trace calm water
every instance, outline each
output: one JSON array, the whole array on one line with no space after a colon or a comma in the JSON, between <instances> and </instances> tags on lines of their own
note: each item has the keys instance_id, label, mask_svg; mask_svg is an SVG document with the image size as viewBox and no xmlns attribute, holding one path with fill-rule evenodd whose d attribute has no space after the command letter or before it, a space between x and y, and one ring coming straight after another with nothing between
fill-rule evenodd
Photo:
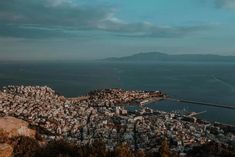
<instances>
[{"instance_id":1,"label":"calm water","mask_svg":"<svg viewBox=\"0 0 235 157\"><path fill-rule=\"evenodd\" d=\"M61 94L70 97L77 96L86 94L88 91L99 88L121 88L130 89L153 90L162 90L172 97L216 103L226 105L235 105L235 63L134 63L115 63L93 62L83 62L75 63L57 62L49 63L43 62L45 63L0 63L0 86L11 85L47 85L53 88ZM235 124L235 110L223 109L187 104L181 104L173 102L159 102L159 103L148 105L154 108L168 111L185 109L191 111L208 111L199 117L213 121L218 121L233 124Z\"/></svg>"}]
</instances>

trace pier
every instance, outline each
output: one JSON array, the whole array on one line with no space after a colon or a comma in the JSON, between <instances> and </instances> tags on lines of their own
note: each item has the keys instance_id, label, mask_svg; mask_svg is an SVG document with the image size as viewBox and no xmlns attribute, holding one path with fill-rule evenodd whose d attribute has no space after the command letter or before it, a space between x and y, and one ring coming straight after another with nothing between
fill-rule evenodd
<instances>
[{"instance_id":1,"label":"pier","mask_svg":"<svg viewBox=\"0 0 235 157\"><path fill-rule=\"evenodd\" d=\"M187 103L199 105L204 106L208 106L220 108L233 109L235 110L235 106L222 105L213 103L202 102L198 101L194 101L182 99L168 98L165 99L167 100L174 101L183 103Z\"/></svg>"}]
</instances>

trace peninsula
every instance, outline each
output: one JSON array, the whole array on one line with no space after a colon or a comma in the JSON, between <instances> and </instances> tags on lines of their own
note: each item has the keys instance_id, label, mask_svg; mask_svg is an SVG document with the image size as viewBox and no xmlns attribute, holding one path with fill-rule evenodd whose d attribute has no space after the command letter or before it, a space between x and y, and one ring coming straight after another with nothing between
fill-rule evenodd
<instances>
[{"instance_id":1,"label":"peninsula","mask_svg":"<svg viewBox=\"0 0 235 157\"><path fill-rule=\"evenodd\" d=\"M107 150L112 150L121 143L128 144L132 150L144 150L150 152L158 152L161 146L162 139L166 139L170 143L169 147L171 151L183 155L188 153L195 147L212 142L212 141L224 146L235 146L235 127L233 126L216 123L212 123L198 119L192 116L180 115L176 113L166 112L151 109L143 106L140 110L132 111L127 110L125 106L132 105L140 105L153 99L162 100L166 95L158 91L128 91L120 89L105 89L92 91L85 96L74 98L67 98L63 96L57 95L55 91L48 87L44 86L6 86L0 92L0 111L1 117L14 117L28 122L40 135L46 142L52 141L63 140L67 142L82 145L91 144L97 140L102 140L105 144Z\"/></svg>"}]
</instances>

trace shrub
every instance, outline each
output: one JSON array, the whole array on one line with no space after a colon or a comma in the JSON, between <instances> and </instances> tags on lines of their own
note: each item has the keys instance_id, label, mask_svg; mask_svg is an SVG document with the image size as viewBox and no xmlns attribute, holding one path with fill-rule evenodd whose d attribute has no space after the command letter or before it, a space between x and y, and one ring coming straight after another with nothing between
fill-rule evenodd
<instances>
[{"instance_id":1,"label":"shrub","mask_svg":"<svg viewBox=\"0 0 235 157\"><path fill-rule=\"evenodd\" d=\"M12 138L11 141L11 145L13 146L14 152L14 156L17 157L34 157L37 153L39 149L40 151L40 147L37 141L34 139L27 137L23 136L19 136L19 137Z\"/></svg>"},{"instance_id":2,"label":"shrub","mask_svg":"<svg viewBox=\"0 0 235 157\"><path fill-rule=\"evenodd\" d=\"M77 157L77 156L79 157L78 148L76 145L70 144L62 140L60 141L54 141L50 142L44 147L40 149L41 150L37 152L36 157Z\"/></svg>"}]
</instances>

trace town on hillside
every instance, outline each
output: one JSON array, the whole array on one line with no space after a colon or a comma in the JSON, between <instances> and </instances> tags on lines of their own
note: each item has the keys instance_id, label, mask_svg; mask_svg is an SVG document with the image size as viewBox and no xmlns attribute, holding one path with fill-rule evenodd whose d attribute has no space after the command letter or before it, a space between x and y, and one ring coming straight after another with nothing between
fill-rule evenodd
<instances>
[{"instance_id":1,"label":"town on hillside","mask_svg":"<svg viewBox=\"0 0 235 157\"><path fill-rule=\"evenodd\" d=\"M7 86L2 89L0 93L0 113L1 117L14 117L25 121L29 123L31 127L35 128L40 134L45 141L64 140L70 143L82 145L90 144L99 139L104 142L107 150L113 150L118 144L123 143L128 144L132 150L138 150L142 149L154 152L159 151L163 139L167 139L171 151L176 152L182 155L187 155L187 152L198 146L205 144L212 141L226 146L235 146L235 128L234 126L217 123L213 123L199 119L193 116L182 115L172 112L165 112L145 107L144 104L153 101L159 101L164 99L165 95L159 91L130 91L119 89L107 89L91 91L87 95L75 98L68 98L58 95L55 91L48 87L44 86ZM138 105L142 106L138 110L132 111L128 110L128 105Z\"/></svg>"}]
</instances>

